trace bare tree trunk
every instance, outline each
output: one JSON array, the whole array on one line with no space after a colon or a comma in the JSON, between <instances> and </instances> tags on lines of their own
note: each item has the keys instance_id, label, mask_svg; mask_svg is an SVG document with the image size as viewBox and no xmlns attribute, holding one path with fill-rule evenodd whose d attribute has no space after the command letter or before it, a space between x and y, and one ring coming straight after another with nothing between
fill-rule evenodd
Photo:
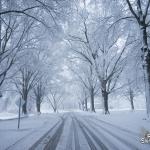
<instances>
[{"instance_id":1,"label":"bare tree trunk","mask_svg":"<svg viewBox=\"0 0 150 150\"><path fill-rule=\"evenodd\" d=\"M57 109L55 107L54 110L55 114L57 111Z\"/></svg>"},{"instance_id":2,"label":"bare tree trunk","mask_svg":"<svg viewBox=\"0 0 150 150\"><path fill-rule=\"evenodd\" d=\"M84 110L84 100L81 104L82 108L83 112Z\"/></svg>"},{"instance_id":3,"label":"bare tree trunk","mask_svg":"<svg viewBox=\"0 0 150 150\"><path fill-rule=\"evenodd\" d=\"M102 83L102 94L104 105L104 113L106 114L110 114L108 104L108 93L106 89L107 82L105 81L107 80L103 80Z\"/></svg>"},{"instance_id":4,"label":"bare tree trunk","mask_svg":"<svg viewBox=\"0 0 150 150\"><path fill-rule=\"evenodd\" d=\"M2 34L1 36L2 32L2 19L0 14L0 50L1 52L2 44ZM2 11L2 0L0 0L0 11Z\"/></svg>"},{"instance_id":5,"label":"bare tree trunk","mask_svg":"<svg viewBox=\"0 0 150 150\"><path fill-rule=\"evenodd\" d=\"M2 37L1 39L2 35L1 37L2 24L1 15L0 16L0 53L1 51L1 43L2 43L1 41ZM2 4L1 0L0 1L0 11L2 11Z\"/></svg>"},{"instance_id":6,"label":"bare tree trunk","mask_svg":"<svg viewBox=\"0 0 150 150\"><path fill-rule=\"evenodd\" d=\"M126 0L127 3L131 12L137 21L140 27L141 35L142 44L142 48L141 49L143 54L142 55L143 64L144 72L145 85L145 89L146 103L147 114L148 118L150 114L150 50L148 46L148 39L147 30L148 26L147 22L150 22L146 19L148 19L148 14L150 5L150 1L148 1L144 11L143 12L142 4L143 4L141 0L137 0L137 6L136 4L137 10L137 12L134 10L129 0Z\"/></svg>"},{"instance_id":7,"label":"bare tree trunk","mask_svg":"<svg viewBox=\"0 0 150 150\"><path fill-rule=\"evenodd\" d=\"M57 108L57 103L55 99L54 100L54 111L56 114L57 110L58 106Z\"/></svg>"},{"instance_id":8,"label":"bare tree trunk","mask_svg":"<svg viewBox=\"0 0 150 150\"><path fill-rule=\"evenodd\" d=\"M2 51L2 34L1 36L2 32L2 23L1 14L0 16L0 54ZM2 11L2 1L0 0L0 11ZM0 97L2 97L2 92L0 87ZM0 86L1 88L1 84Z\"/></svg>"},{"instance_id":9,"label":"bare tree trunk","mask_svg":"<svg viewBox=\"0 0 150 150\"><path fill-rule=\"evenodd\" d=\"M141 25L141 31L143 44L142 48L143 56L142 55L143 61L144 76L145 84L145 88L146 104L147 114L149 118L150 112L150 51L148 47L147 31L146 29L147 29L146 25L144 23L142 27Z\"/></svg>"},{"instance_id":10,"label":"bare tree trunk","mask_svg":"<svg viewBox=\"0 0 150 150\"><path fill-rule=\"evenodd\" d=\"M104 113L106 114L110 114L108 104L108 93L105 89L105 91L102 91L103 100L104 104Z\"/></svg>"},{"instance_id":11,"label":"bare tree trunk","mask_svg":"<svg viewBox=\"0 0 150 150\"><path fill-rule=\"evenodd\" d=\"M95 112L94 101L94 90L95 89L91 88L90 94L91 100L90 98L91 102L91 111L94 112Z\"/></svg>"},{"instance_id":12,"label":"bare tree trunk","mask_svg":"<svg viewBox=\"0 0 150 150\"><path fill-rule=\"evenodd\" d=\"M130 98L131 108L132 111L134 111L134 103L133 98L134 97Z\"/></svg>"},{"instance_id":13,"label":"bare tree trunk","mask_svg":"<svg viewBox=\"0 0 150 150\"><path fill-rule=\"evenodd\" d=\"M147 57L145 63L143 64L144 72L145 85L145 89L146 103L147 114L149 118L150 112L150 54L146 54L148 55L145 57Z\"/></svg>"},{"instance_id":14,"label":"bare tree trunk","mask_svg":"<svg viewBox=\"0 0 150 150\"><path fill-rule=\"evenodd\" d=\"M37 111L40 115L41 111L40 110L41 106L40 101L38 102L36 102Z\"/></svg>"},{"instance_id":15,"label":"bare tree trunk","mask_svg":"<svg viewBox=\"0 0 150 150\"><path fill-rule=\"evenodd\" d=\"M27 114L27 95L28 94L24 93L23 99L25 103L23 104L22 108L22 112L23 114Z\"/></svg>"},{"instance_id":16,"label":"bare tree trunk","mask_svg":"<svg viewBox=\"0 0 150 150\"><path fill-rule=\"evenodd\" d=\"M22 107L22 112L23 114L27 114L27 102L26 100Z\"/></svg>"},{"instance_id":17,"label":"bare tree trunk","mask_svg":"<svg viewBox=\"0 0 150 150\"><path fill-rule=\"evenodd\" d=\"M129 99L131 106L131 110L134 111L134 96L133 91L130 86L129 91Z\"/></svg>"},{"instance_id":18,"label":"bare tree trunk","mask_svg":"<svg viewBox=\"0 0 150 150\"><path fill-rule=\"evenodd\" d=\"M87 98L85 98L85 111L88 111L87 104Z\"/></svg>"}]
</instances>

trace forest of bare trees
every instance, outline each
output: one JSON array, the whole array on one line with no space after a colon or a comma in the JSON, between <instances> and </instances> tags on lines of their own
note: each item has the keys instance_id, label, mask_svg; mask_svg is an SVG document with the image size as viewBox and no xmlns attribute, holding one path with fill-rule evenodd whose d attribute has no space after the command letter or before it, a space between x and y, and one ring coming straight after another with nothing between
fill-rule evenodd
<instances>
[{"instance_id":1,"label":"forest of bare trees","mask_svg":"<svg viewBox=\"0 0 150 150\"><path fill-rule=\"evenodd\" d=\"M110 114L110 105L113 101L112 96L120 95L120 102L124 104L123 96L127 98L131 110L136 109L134 103L139 95L145 95L145 100L147 115L150 116L150 0L100 0L48 0L0 0L0 97L1 105L7 109L8 103L14 101L12 97L10 98L6 95L17 95L17 99L21 98L24 102L21 111L25 114L36 110L40 115L42 106L45 102L55 112L65 107L65 105L77 107L85 111L97 112L95 110L102 108L105 114ZM96 104L98 101L102 106L97 108Z\"/></svg>"}]
</instances>

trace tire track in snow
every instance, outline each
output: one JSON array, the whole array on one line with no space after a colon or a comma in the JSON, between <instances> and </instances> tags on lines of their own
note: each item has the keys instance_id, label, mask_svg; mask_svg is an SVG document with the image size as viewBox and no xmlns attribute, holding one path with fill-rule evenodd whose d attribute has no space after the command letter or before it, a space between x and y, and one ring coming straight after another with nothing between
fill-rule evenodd
<instances>
[{"instance_id":1,"label":"tire track in snow","mask_svg":"<svg viewBox=\"0 0 150 150\"><path fill-rule=\"evenodd\" d=\"M72 117L72 119L73 123L72 121L73 125L74 137L75 142L74 140L75 144L75 150L80 150L81 148L80 149L79 138L77 128L75 122L75 121Z\"/></svg>"},{"instance_id":2,"label":"tire track in snow","mask_svg":"<svg viewBox=\"0 0 150 150\"><path fill-rule=\"evenodd\" d=\"M106 146L107 144L107 148L113 150L111 149L116 150L121 150L114 144L115 143L111 140L108 141L108 137L101 131L100 133L99 129L97 130L96 131L95 126L90 126L89 123L90 125L90 121L86 122L88 123L83 122L84 125L88 127L86 128L92 129L92 132L94 132L93 135L94 133L99 136L97 137L102 139L101 140ZM83 117L81 122L85 119Z\"/></svg>"},{"instance_id":3,"label":"tire track in snow","mask_svg":"<svg viewBox=\"0 0 150 150\"><path fill-rule=\"evenodd\" d=\"M78 124L82 131L88 143L90 148L92 149L90 150L101 150L99 149L104 150L108 150L108 149L100 139L93 133L91 129L90 129L84 124L82 123L84 122L79 121L75 116L74 118ZM99 148L96 147L95 142L99 147Z\"/></svg>"},{"instance_id":4,"label":"tire track in snow","mask_svg":"<svg viewBox=\"0 0 150 150\"><path fill-rule=\"evenodd\" d=\"M69 134L67 140L66 150L72 150L72 146L73 136L72 128L73 130L73 120L71 120L71 125L69 129Z\"/></svg>"},{"instance_id":5,"label":"tire track in snow","mask_svg":"<svg viewBox=\"0 0 150 150\"><path fill-rule=\"evenodd\" d=\"M65 120L62 115L61 117L60 115L61 121L59 121L52 127L51 128L51 129L42 136L31 148L28 149L30 150L38 150L36 149L43 150L55 150L57 145L62 132ZM53 132L55 133L52 133Z\"/></svg>"},{"instance_id":6,"label":"tire track in snow","mask_svg":"<svg viewBox=\"0 0 150 150\"><path fill-rule=\"evenodd\" d=\"M39 149L37 148L41 142L42 144L44 140L44 143L47 142L47 137L46 139L44 138L49 136L48 135L52 130L56 130L55 129L58 125L59 124L61 123L59 122L57 122L53 127L40 138L34 145L31 145L33 146L28 149L31 150Z\"/></svg>"},{"instance_id":7,"label":"tire track in snow","mask_svg":"<svg viewBox=\"0 0 150 150\"><path fill-rule=\"evenodd\" d=\"M60 126L56 131L56 132L49 140L47 144L44 148L44 150L55 150L59 141L61 135L63 131L64 123L64 119L62 123Z\"/></svg>"},{"instance_id":8,"label":"tire track in snow","mask_svg":"<svg viewBox=\"0 0 150 150\"><path fill-rule=\"evenodd\" d=\"M6 148L4 149L7 150L15 149L15 147L17 144L21 144L19 143L23 141L27 138L29 138L27 137L36 132L38 132L39 129L35 129L26 134L21 138L12 144L10 145ZM60 122L58 121L57 123L52 126L52 128L58 124ZM43 126L44 125L40 126L43 127Z\"/></svg>"},{"instance_id":9,"label":"tire track in snow","mask_svg":"<svg viewBox=\"0 0 150 150\"><path fill-rule=\"evenodd\" d=\"M65 149L66 150L91 150L91 149L88 144L87 139L86 141L85 136L84 134L80 128L80 127L77 122L74 118L72 114L70 116L69 114L71 121L71 125L69 129L69 134L67 140L68 138L67 143L67 145Z\"/></svg>"},{"instance_id":10,"label":"tire track in snow","mask_svg":"<svg viewBox=\"0 0 150 150\"><path fill-rule=\"evenodd\" d=\"M122 128L119 126L115 125L103 120L99 119L98 119L95 117L90 119L95 120L97 120L99 122L112 127L118 130L118 129L122 131L126 132L132 135L133 136L139 136L139 134L137 133L124 128Z\"/></svg>"},{"instance_id":11,"label":"tire track in snow","mask_svg":"<svg viewBox=\"0 0 150 150\"><path fill-rule=\"evenodd\" d=\"M127 141L123 138L120 136L119 136L113 132L109 130L105 127L102 126L102 125L95 123L97 122L92 121L92 120L91 118L89 122L89 118L87 121L87 119L83 119L94 129L95 129L95 126L99 126L102 130L106 132L115 138L122 143L128 146L131 146L129 147L133 149L131 150L138 150L140 149L136 146ZM98 133L98 130L97 131Z\"/></svg>"},{"instance_id":12,"label":"tire track in snow","mask_svg":"<svg viewBox=\"0 0 150 150\"><path fill-rule=\"evenodd\" d=\"M69 129L69 134L67 143L66 150L80 150L79 138L77 129L73 118L72 117L71 115L72 122L71 120L71 125Z\"/></svg>"}]
</instances>

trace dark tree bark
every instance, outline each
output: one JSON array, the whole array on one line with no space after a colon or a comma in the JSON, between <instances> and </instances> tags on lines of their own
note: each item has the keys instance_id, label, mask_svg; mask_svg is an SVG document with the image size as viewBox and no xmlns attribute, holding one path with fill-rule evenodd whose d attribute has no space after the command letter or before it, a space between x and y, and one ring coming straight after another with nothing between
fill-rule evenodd
<instances>
[{"instance_id":1,"label":"dark tree bark","mask_svg":"<svg viewBox=\"0 0 150 150\"><path fill-rule=\"evenodd\" d=\"M22 107L22 112L23 114L27 114L27 102L26 100Z\"/></svg>"},{"instance_id":2,"label":"dark tree bark","mask_svg":"<svg viewBox=\"0 0 150 150\"><path fill-rule=\"evenodd\" d=\"M150 50L148 44L148 40L147 29L149 25L148 15L150 4L150 0L148 0L146 5L145 8L142 8L142 5L141 0L137 0L136 6L137 8L136 12L133 8L134 8L131 3L130 0L126 0L127 3L132 14L135 18L136 19L138 24L140 28L142 40L142 49L141 47L142 53L143 67L144 71L145 85L146 104L147 111L147 115L149 118L150 112Z\"/></svg>"},{"instance_id":3,"label":"dark tree bark","mask_svg":"<svg viewBox=\"0 0 150 150\"><path fill-rule=\"evenodd\" d=\"M150 110L150 49L148 47L148 39L147 34L146 27L142 27L142 30L141 28L143 35L143 45L142 49L143 55L142 57L143 61L144 77L145 81L145 86L146 100L147 114L149 118Z\"/></svg>"},{"instance_id":4,"label":"dark tree bark","mask_svg":"<svg viewBox=\"0 0 150 150\"><path fill-rule=\"evenodd\" d=\"M103 80L102 83L102 91L101 89L103 99L104 107L104 113L106 114L110 114L108 104L108 98L109 92L106 90L107 88L106 89L107 85L107 80Z\"/></svg>"},{"instance_id":5,"label":"dark tree bark","mask_svg":"<svg viewBox=\"0 0 150 150\"><path fill-rule=\"evenodd\" d=\"M132 97L130 100L131 106L131 110L134 111L134 102Z\"/></svg>"},{"instance_id":6,"label":"dark tree bark","mask_svg":"<svg viewBox=\"0 0 150 150\"><path fill-rule=\"evenodd\" d=\"M21 94L23 94L22 98L24 101L25 102L22 106L22 112L23 114L27 114L27 96L28 98L27 94L28 96L27 92L23 91L25 92Z\"/></svg>"},{"instance_id":7,"label":"dark tree bark","mask_svg":"<svg viewBox=\"0 0 150 150\"><path fill-rule=\"evenodd\" d=\"M131 106L131 110L134 111L134 94L132 89L131 88L130 86L129 91L129 99Z\"/></svg>"},{"instance_id":8,"label":"dark tree bark","mask_svg":"<svg viewBox=\"0 0 150 150\"><path fill-rule=\"evenodd\" d=\"M95 89L91 88L90 98L91 104L91 111L94 112L95 112L94 101L94 90Z\"/></svg>"},{"instance_id":9,"label":"dark tree bark","mask_svg":"<svg viewBox=\"0 0 150 150\"><path fill-rule=\"evenodd\" d=\"M0 17L0 52L1 50L1 41L2 43L1 39L1 35L2 25L1 14ZM0 11L2 11L2 1L0 0Z\"/></svg>"},{"instance_id":10,"label":"dark tree bark","mask_svg":"<svg viewBox=\"0 0 150 150\"><path fill-rule=\"evenodd\" d=\"M110 114L108 104L108 95L109 95L107 91L103 91L102 89L102 93L104 105L104 113L106 114Z\"/></svg>"},{"instance_id":11,"label":"dark tree bark","mask_svg":"<svg viewBox=\"0 0 150 150\"><path fill-rule=\"evenodd\" d=\"M36 101L36 105L37 111L40 115L41 112L41 105L40 101Z\"/></svg>"},{"instance_id":12,"label":"dark tree bark","mask_svg":"<svg viewBox=\"0 0 150 150\"><path fill-rule=\"evenodd\" d=\"M55 113L57 112L57 108L55 108L53 109Z\"/></svg>"},{"instance_id":13,"label":"dark tree bark","mask_svg":"<svg viewBox=\"0 0 150 150\"><path fill-rule=\"evenodd\" d=\"M40 111L42 100L43 102L43 98L45 94L45 86L44 88L43 83L44 82L40 81L39 82L34 89L34 93L36 101L36 105L37 111L40 115L41 112Z\"/></svg>"},{"instance_id":14,"label":"dark tree bark","mask_svg":"<svg viewBox=\"0 0 150 150\"><path fill-rule=\"evenodd\" d=\"M87 104L87 98L85 98L85 111L88 111Z\"/></svg>"},{"instance_id":15,"label":"dark tree bark","mask_svg":"<svg viewBox=\"0 0 150 150\"><path fill-rule=\"evenodd\" d=\"M16 87L18 92L24 101L25 102L22 107L22 112L25 114L27 114L27 106L28 96L30 92L35 86L37 82L38 79L37 78L39 72L35 71L29 69L28 66L23 66L19 69L19 73L20 73L18 77L17 76L15 80L14 78L14 82L12 83L14 83Z\"/></svg>"}]
</instances>

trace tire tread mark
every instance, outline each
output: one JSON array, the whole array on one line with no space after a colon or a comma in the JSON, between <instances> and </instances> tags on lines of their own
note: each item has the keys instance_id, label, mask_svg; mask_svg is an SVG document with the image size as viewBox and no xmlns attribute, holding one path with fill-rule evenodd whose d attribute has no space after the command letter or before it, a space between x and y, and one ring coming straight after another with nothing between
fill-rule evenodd
<instances>
[{"instance_id":1,"label":"tire tread mark","mask_svg":"<svg viewBox=\"0 0 150 150\"><path fill-rule=\"evenodd\" d=\"M93 119L94 119L104 124L112 126L112 127L120 130L128 133L132 135L133 136L134 135L135 136L139 136L139 134L124 128L119 127L121 126L114 125L110 123L103 120L98 119L94 117L95 118L90 118Z\"/></svg>"},{"instance_id":2,"label":"tire tread mark","mask_svg":"<svg viewBox=\"0 0 150 150\"><path fill-rule=\"evenodd\" d=\"M95 126L90 125L93 129L94 130L98 133L100 134L98 135L102 135L103 140L106 141L109 139L103 135L105 134L103 133L102 133L98 130L96 130ZM113 142L112 144L111 140L109 143L111 143L111 148L115 149L116 150L121 150L115 146ZM86 121L85 118L84 120ZM98 126L97 124L96 126ZM92 121L91 120L91 122L92 122ZM89 125L89 122L88 123Z\"/></svg>"},{"instance_id":3,"label":"tire tread mark","mask_svg":"<svg viewBox=\"0 0 150 150\"><path fill-rule=\"evenodd\" d=\"M97 150L97 149L94 144L90 137L87 133L88 132L92 137L97 144L98 145L100 146L102 150L108 150L108 148L104 145L100 139L98 139L96 135L92 133L92 132L87 126L82 123L80 122L82 121L77 120L77 118L74 119L78 122L78 123L85 136L85 138L86 138L89 145L91 149L92 150Z\"/></svg>"},{"instance_id":4,"label":"tire tread mark","mask_svg":"<svg viewBox=\"0 0 150 150\"><path fill-rule=\"evenodd\" d=\"M75 150L80 150L81 148L80 147L79 140L78 136L79 138L78 133L75 123L75 121L72 117L73 125L74 136L75 144Z\"/></svg>"},{"instance_id":5,"label":"tire tread mark","mask_svg":"<svg viewBox=\"0 0 150 150\"><path fill-rule=\"evenodd\" d=\"M97 149L94 144L90 137L89 136L81 125L79 125L84 135L84 136L86 139L91 150L97 150Z\"/></svg>"},{"instance_id":6,"label":"tire tread mark","mask_svg":"<svg viewBox=\"0 0 150 150\"><path fill-rule=\"evenodd\" d=\"M69 134L67 142L68 140L68 142L66 146L66 150L72 150L72 144L71 146L73 137L73 132L71 132L72 128L73 128L73 124L71 122L71 125L69 129L70 133Z\"/></svg>"},{"instance_id":7,"label":"tire tread mark","mask_svg":"<svg viewBox=\"0 0 150 150\"><path fill-rule=\"evenodd\" d=\"M63 131L64 123L65 122L63 118L62 123L58 129L57 129L55 133L49 140L43 150L55 150L58 144L58 143Z\"/></svg>"},{"instance_id":8,"label":"tire tread mark","mask_svg":"<svg viewBox=\"0 0 150 150\"><path fill-rule=\"evenodd\" d=\"M44 138L45 137L57 126L60 122L59 120L56 124L54 124L52 128L51 127L49 131L48 129L48 133L47 131L38 141L35 141L37 142L33 144L29 149L30 150L35 150L36 148L39 144L40 142L41 144L41 142Z\"/></svg>"},{"instance_id":9,"label":"tire tread mark","mask_svg":"<svg viewBox=\"0 0 150 150\"><path fill-rule=\"evenodd\" d=\"M116 139L120 141L126 145L127 145L133 148L133 150L139 150L137 147L126 141L122 138L113 133L107 129L100 125L95 123L95 122L92 123L102 128L103 130L104 131L116 138ZM86 122L87 122L87 121L86 120ZM92 126L92 125L91 124L91 126Z\"/></svg>"}]
</instances>

